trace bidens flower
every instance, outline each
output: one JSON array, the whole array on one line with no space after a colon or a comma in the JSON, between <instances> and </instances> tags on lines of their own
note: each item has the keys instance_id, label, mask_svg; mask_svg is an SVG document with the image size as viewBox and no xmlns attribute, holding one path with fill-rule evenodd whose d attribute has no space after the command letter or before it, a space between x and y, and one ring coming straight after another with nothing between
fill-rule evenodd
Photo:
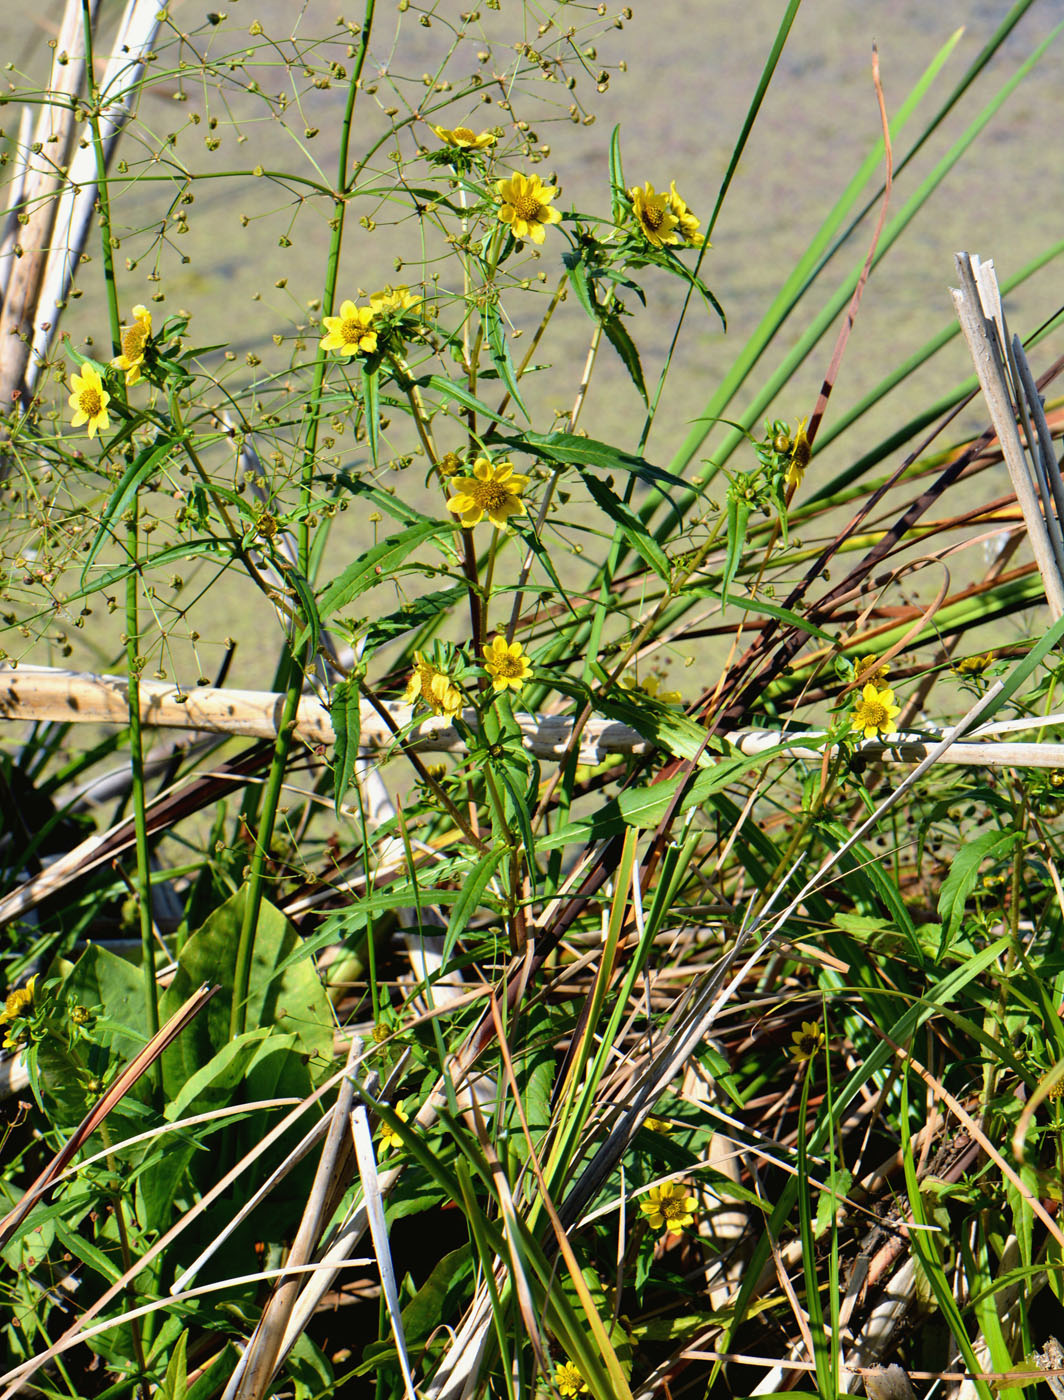
<instances>
[{"instance_id":1,"label":"bidens flower","mask_svg":"<svg viewBox=\"0 0 1064 1400\"><path fill-rule=\"evenodd\" d=\"M525 505L520 498L529 478L514 472L512 463L505 461L494 465L487 458L478 458L474 464L472 476L458 477L452 481L456 492L447 503L448 509L460 517L463 528L473 528L486 515L496 529L506 528L508 517L526 513Z\"/></svg>"},{"instance_id":2,"label":"bidens flower","mask_svg":"<svg viewBox=\"0 0 1064 1400\"><path fill-rule=\"evenodd\" d=\"M806 432L807 419L803 418L799 423L795 434L785 483L788 490L794 491L800 486L811 457L811 447Z\"/></svg>"},{"instance_id":3,"label":"bidens flower","mask_svg":"<svg viewBox=\"0 0 1064 1400\"><path fill-rule=\"evenodd\" d=\"M555 1387L562 1396L569 1400L579 1394L589 1392L589 1387L577 1366L571 1362L565 1362L556 1368L553 1379Z\"/></svg>"},{"instance_id":4,"label":"bidens flower","mask_svg":"<svg viewBox=\"0 0 1064 1400\"><path fill-rule=\"evenodd\" d=\"M422 305L422 298L411 293L407 286L393 287L389 286L370 296L370 308L373 315L393 313L403 313L414 310Z\"/></svg>"},{"instance_id":5,"label":"bidens flower","mask_svg":"<svg viewBox=\"0 0 1064 1400\"><path fill-rule=\"evenodd\" d=\"M362 353L370 354L377 349L377 334L373 327L374 313L372 306L356 307L353 302L346 300L341 305L339 316L325 316L322 320L328 334L320 340L321 350L334 351L346 356Z\"/></svg>"},{"instance_id":6,"label":"bidens flower","mask_svg":"<svg viewBox=\"0 0 1064 1400\"><path fill-rule=\"evenodd\" d=\"M504 636L496 635L491 644L482 649L487 672L491 678L495 691L501 691L510 688L518 690L523 686L531 670L531 662L518 641L507 644Z\"/></svg>"},{"instance_id":7,"label":"bidens flower","mask_svg":"<svg viewBox=\"0 0 1064 1400\"><path fill-rule=\"evenodd\" d=\"M896 731L892 720L900 713L900 707L894 704L893 690L886 688L881 690L874 684L865 684L851 720L851 728L856 731L863 731L865 738L872 739L879 733L888 734Z\"/></svg>"},{"instance_id":8,"label":"bidens flower","mask_svg":"<svg viewBox=\"0 0 1064 1400\"><path fill-rule=\"evenodd\" d=\"M402 1147L402 1139L399 1134L386 1124L382 1124L379 1141L381 1151L385 1152ZM397 1105L393 1110L397 1118L404 1123L408 1122L409 1116L403 1105Z\"/></svg>"},{"instance_id":9,"label":"bidens flower","mask_svg":"<svg viewBox=\"0 0 1064 1400\"><path fill-rule=\"evenodd\" d=\"M689 209L686 203L677 192L675 182L671 180L669 200L670 212L676 217L681 236L687 243L692 244L702 242L697 231L701 222Z\"/></svg>"},{"instance_id":10,"label":"bidens flower","mask_svg":"<svg viewBox=\"0 0 1064 1400\"><path fill-rule=\"evenodd\" d=\"M146 345L152 330L152 319L150 311L144 305L138 305L133 308L134 323L123 331L121 338L122 353L110 361L111 367L125 371L127 388L140 380Z\"/></svg>"},{"instance_id":11,"label":"bidens flower","mask_svg":"<svg viewBox=\"0 0 1064 1400\"><path fill-rule=\"evenodd\" d=\"M546 226L559 222L562 214L549 204L559 192L557 187L543 185L538 175L527 176L516 174L509 179L499 181L496 186L497 197L501 202L498 218L509 225L515 238L520 239L530 238L536 244L543 244Z\"/></svg>"},{"instance_id":12,"label":"bidens flower","mask_svg":"<svg viewBox=\"0 0 1064 1400\"><path fill-rule=\"evenodd\" d=\"M23 987L12 990L6 997L3 1009L0 1013L0 1025L12 1026L4 1035L3 1048L16 1049L21 1041L21 1032L12 1023L32 1014L35 998L35 988L39 974L34 974Z\"/></svg>"},{"instance_id":13,"label":"bidens flower","mask_svg":"<svg viewBox=\"0 0 1064 1400\"><path fill-rule=\"evenodd\" d=\"M647 1216L651 1229L677 1233L694 1224L694 1213L697 1206L697 1198L687 1192L687 1188L677 1182L668 1182L651 1188L640 1202L640 1211Z\"/></svg>"},{"instance_id":14,"label":"bidens flower","mask_svg":"<svg viewBox=\"0 0 1064 1400\"><path fill-rule=\"evenodd\" d=\"M621 689L631 692L639 692L665 705L682 705L682 696L679 691L667 690L661 690L661 679L657 676L652 674L647 676L641 681L630 675L622 676L618 683Z\"/></svg>"},{"instance_id":15,"label":"bidens flower","mask_svg":"<svg viewBox=\"0 0 1064 1400\"><path fill-rule=\"evenodd\" d=\"M473 132L471 128L460 126L453 129L447 129L441 126L433 126L432 129L439 139L449 146L464 150L479 150L488 149L497 142L496 134L486 130L478 134Z\"/></svg>"},{"instance_id":16,"label":"bidens flower","mask_svg":"<svg viewBox=\"0 0 1064 1400\"><path fill-rule=\"evenodd\" d=\"M633 187L628 192L633 204L633 211L639 227L645 238L656 247L680 243L680 236L676 231L681 221L669 208L669 197L663 193L656 193L652 184L648 181L643 188Z\"/></svg>"},{"instance_id":17,"label":"bidens flower","mask_svg":"<svg viewBox=\"0 0 1064 1400\"><path fill-rule=\"evenodd\" d=\"M92 439L98 430L107 431L110 427L107 406L111 397L104 388L99 373L90 365L86 364L81 375L75 374L71 378L72 393L69 398L69 406L75 410L70 424L76 428L86 424L88 436Z\"/></svg>"},{"instance_id":18,"label":"bidens flower","mask_svg":"<svg viewBox=\"0 0 1064 1400\"><path fill-rule=\"evenodd\" d=\"M799 1064L809 1061L821 1049L825 1042L825 1037L822 1025L816 1021L801 1022L801 1029L792 1033L792 1045L790 1049L790 1053L795 1062Z\"/></svg>"},{"instance_id":19,"label":"bidens flower","mask_svg":"<svg viewBox=\"0 0 1064 1400\"><path fill-rule=\"evenodd\" d=\"M414 652L415 667L402 698L402 703L412 705L418 698L437 715L453 716L462 709L462 695L447 674L427 660L419 650Z\"/></svg>"}]
</instances>

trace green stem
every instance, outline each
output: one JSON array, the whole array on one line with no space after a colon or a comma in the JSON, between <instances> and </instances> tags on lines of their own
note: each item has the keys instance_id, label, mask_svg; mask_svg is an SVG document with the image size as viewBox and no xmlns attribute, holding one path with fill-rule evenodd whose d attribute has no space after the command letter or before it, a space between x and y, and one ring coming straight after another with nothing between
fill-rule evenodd
<instances>
[{"instance_id":1,"label":"green stem","mask_svg":"<svg viewBox=\"0 0 1064 1400\"><path fill-rule=\"evenodd\" d=\"M246 1012L254 938L262 903L266 864L270 853L297 710L309 655L309 640L294 650L289 640L285 647L286 681L282 715L268 773L249 872L247 893L237 948L230 1022L230 1038L240 1034L246 1029ZM349 82L346 106L340 133L337 182L333 196L335 207L322 301L323 316L333 313L345 222L346 198L352 176L348 176L348 156L357 92L368 51L376 0L365 0L364 20ZM310 401L311 407L302 461L298 542L298 566L304 577L308 575L311 551L310 514L322 396L327 364L326 351L318 350Z\"/></svg>"},{"instance_id":2,"label":"green stem","mask_svg":"<svg viewBox=\"0 0 1064 1400\"><path fill-rule=\"evenodd\" d=\"M136 853L136 869L134 878L140 926L146 1017L149 1037L160 1030L158 994L154 970L154 945L139 686L140 669L138 600L139 573L138 502L134 499L127 523L126 546L131 568L126 580L125 619L131 783ZM121 353L120 317L113 254L112 227L104 152L99 123L99 94L95 83L90 0L81 0L89 108L88 117L94 149L104 277L109 314L113 355ZM161 1084L158 1062L149 1070L149 1080L157 1092Z\"/></svg>"}]
</instances>

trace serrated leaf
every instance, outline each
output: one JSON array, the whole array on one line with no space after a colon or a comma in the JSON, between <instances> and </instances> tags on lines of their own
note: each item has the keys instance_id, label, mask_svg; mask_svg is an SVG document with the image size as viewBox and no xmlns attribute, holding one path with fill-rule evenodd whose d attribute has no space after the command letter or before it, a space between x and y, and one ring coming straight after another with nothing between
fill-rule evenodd
<instances>
[{"instance_id":1,"label":"serrated leaf","mask_svg":"<svg viewBox=\"0 0 1064 1400\"><path fill-rule=\"evenodd\" d=\"M360 733L360 700L357 680L343 680L334 685L330 710L330 717L335 738L334 781L334 801L336 816L340 818L343 799L352 781L358 754Z\"/></svg>"},{"instance_id":2,"label":"serrated leaf","mask_svg":"<svg viewBox=\"0 0 1064 1400\"><path fill-rule=\"evenodd\" d=\"M455 586L423 595L384 617L371 621L361 639L360 653L364 663L376 649L416 628L436 619L454 604L468 596L468 589L462 585Z\"/></svg>"},{"instance_id":3,"label":"serrated leaf","mask_svg":"<svg viewBox=\"0 0 1064 1400\"><path fill-rule=\"evenodd\" d=\"M722 604L726 605L728 590L736 575L746 540L748 522L751 511L751 502L740 495L733 489L729 489L726 508L727 540L725 560L721 581L721 592Z\"/></svg>"},{"instance_id":4,"label":"serrated leaf","mask_svg":"<svg viewBox=\"0 0 1064 1400\"><path fill-rule=\"evenodd\" d=\"M941 887L937 907L943 926L943 942L942 953L946 950L963 917L967 899L976 886L982 862L992 856L1003 857L1018 839L1017 832L994 830L965 842L954 856L949 871Z\"/></svg>"},{"instance_id":5,"label":"serrated leaf","mask_svg":"<svg viewBox=\"0 0 1064 1400\"><path fill-rule=\"evenodd\" d=\"M626 368L632 381L639 392L645 404L649 402L638 350L618 315L604 316L602 323L605 335L618 354Z\"/></svg>"},{"instance_id":6,"label":"serrated leaf","mask_svg":"<svg viewBox=\"0 0 1064 1400\"><path fill-rule=\"evenodd\" d=\"M321 616L327 618L346 606L363 592L389 577L397 565L402 564L420 544L437 535L448 533L452 527L448 522L422 520L395 535L389 536L350 564L325 590L319 605Z\"/></svg>"},{"instance_id":7,"label":"serrated leaf","mask_svg":"<svg viewBox=\"0 0 1064 1400\"><path fill-rule=\"evenodd\" d=\"M419 387L430 389L445 399L456 403L465 409L500 424L505 424L506 420L463 386L440 375L435 374L421 377L414 381Z\"/></svg>"},{"instance_id":8,"label":"serrated leaf","mask_svg":"<svg viewBox=\"0 0 1064 1400\"><path fill-rule=\"evenodd\" d=\"M666 583L670 580L671 572L668 557L637 516L618 497L606 482L582 473L582 478L597 505L615 523L630 546Z\"/></svg>"},{"instance_id":9,"label":"serrated leaf","mask_svg":"<svg viewBox=\"0 0 1064 1400\"><path fill-rule=\"evenodd\" d=\"M542 434L529 432L516 439L509 440L509 445L516 447L525 446L537 455L566 464L589 466L602 471L629 473L662 491L666 487L685 487L682 479L642 458L599 440L561 432Z\"/></svg>"}]
</instances>

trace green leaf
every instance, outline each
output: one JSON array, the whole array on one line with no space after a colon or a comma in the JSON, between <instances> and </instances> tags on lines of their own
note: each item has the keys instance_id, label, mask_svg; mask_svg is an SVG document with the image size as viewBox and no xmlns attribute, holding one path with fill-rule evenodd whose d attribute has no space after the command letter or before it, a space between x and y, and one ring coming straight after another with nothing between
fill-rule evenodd
<instances>
[{"instance_id":1,"label":"green leaf","mask_svg":"<svg viewBox=\"0 0 1064 1400\"><path fill-rule=\"evenodd\" d=\"M420 387L431 389L445 399L456 403L463 408L504 426L507 420L489 407L463 386L442 376L434 374L417 378L414 382Z\"/></svg>"},{"instance_id":2,"label":"green leaf","mask_svg":"<svg viewBox=\"0 0 1064 1400\"><path fill-rule=\"evenodd\" d=\"M157 437L154 442L143 449L129 466L104 510L97 532L84 561L81 574L81 586L85 586L87 573L105 542L113 533L114 522L120 518L132 503L139 487L155 473L165 458L172 452L175 445L172 439L166 437L161 443Z\"/></svg>"},{"instance_id":3,"label":"green leaf","mask_svg":"<svg viewBox=\"0 0 1064 1400\"><path fill-rule=\"evenodd\" d=\"M372 463L376 468L379 464L380 404L379 366L369 370L363 362L360 366L360 376L365 425Z\"/></svg>"},{"instance_id":4,"label":"green leaf","mask_svg":"<svg viewBox=\"0 0 1064 1400\"><path fill-rule=\"evenodd\" d=\"M629 544L659 576L665 582L669 581L671 573L668 557L634 512L625 505L607 483L585 473L580 474L597 505L616 525Z\"/></svg>"},{"instance_id":5,"label":"green leaf","mask_svg":"<svg viewBox=\"0 0 1064 1400\"><path fill-rule=\"evenodd\" d=\"M447 961L456 941L480 906L483 894L501 861L508 853L508 847L499 845L486 852L471 868L453 905L444 940L443 961Z\"/></svg>"},{"instance_id":6,"label":"green leaf","mask_svg":"<svg viewBox=\"0 0 1064 1400\"><path fill-rule=\"evenodd\" d=\"M727 542L725 562L721 580L721 591L722 603L726 605L728 588L734 580L742 555L746 539L748 522L751 511L751 502L730 487L728 494L726 511L727 531Z\"/></svg>"},{"instance_id":7,"label":"green leaf","mask_svg":"<svg viewBox=\"0 0 1064 1400\"><path fill-rule=\"evenodd\" d=\"M448 612L452 606L468 596L468 589L463 585L457 585L421 596L382 618L369 620L366 631L360 637L361 645L358 652L365 663L377 648L427 623L435 621Z\"/></svg>"},{"instance_id":8,"label":"green leaf","mask_svg":"<svg viewBox=\"0 0 1064 1400\"><path fill-rule=\"evenodd\" d=\"M172 1350L163 1382L157 1391L155 1400L186 1400L187 1392L187 1364L186 1355L188 1332L183 1330Z\"/></svg>"},{"instance_id":9,"label":"green leaf","mask_svg":"<svg viewBox=\"0 0 1064 1400\"><path fill-rule=\"evenodd\" d=\"M617 314L603 317L602 322L604 333L624 364L633 383L639 392L645 404L649 402L638 350Z\"/></svg>"},{"instance_id":10,"label":"green leaf","mask_svg":"<svg viewBox=\"0 0 1064 1400\"><path fill-rule=\"evenodd\" d=\"M609 173L611 190L613 221L619 225L624 219L627 207L626 203L627 191L624 178L620 144L620 127L618 123L611 133L609 149Z\"/></svg>"},{"instance_id":11,"label":"green leaf","mask_svg":"<svg viewBox=\"0 0 1064 1400\"><path fill-rule=\"evenodd\" d=\"M964 842L954 856L949 871L941 887L937 907L943 926L941 955L945 953L963 918L966 901L978 882L980 868L983 861L993 856L999 859L1005 856L1019 838L1014 831L993 830Z\"/></svg>"},{"instance_id":12,"label":"green leaf","mask_svg":"<svg viewBox=\"0 0 1064 1400\"><path fill-rule=\"evenodd\" d=\"M339 610L345 607L363 592L391 577L421 543L433 537L451 532L451 524L445 521L423 520L396 534L386 538L350 564L325 590L321 598L320 607L321 616L326 619Z\"/></svg>"},{"instance_id":13,"label":"green leaf","mask_svg":"<svg viewBox=\"0 0 1064 1400\"><path fill-rule=\"evenodd\" d=\"M343 799L351 783L358 754L360 731L360 698L357 680L343 680L334 685L330 710L330 717L335 738L334 779L334 802L336 817L340 818Z\"/></svg>"},{"instance_id":14,"label":"green leaf","mask_svg":"<svg viewBox=\"0 0 1064 1400\"><path fill-rule=\"evenodd\" d=\"M509 349L503 322L495 305L489 302L483 308L482 316L487 332L487 338L493 363L501 379L505 384L513 400L527 421L532 421L521 396Z\"/></svg>"},{"instance_id":15,"label":"green leaf","mask_svg":"<svg viewBox=\"0 0 1064 1400\"><path fill-rule=\"evenodd\" d=\"M508 446L514 449L526 448L538 456L565 464L589 466L602 471L629 473L647 484L663 490L667 487L682 487L685 483L681 479L637 456L598 440L561 432L546 434L527 432L516 438L507 440Z\"/></svg>"}]
</instances>

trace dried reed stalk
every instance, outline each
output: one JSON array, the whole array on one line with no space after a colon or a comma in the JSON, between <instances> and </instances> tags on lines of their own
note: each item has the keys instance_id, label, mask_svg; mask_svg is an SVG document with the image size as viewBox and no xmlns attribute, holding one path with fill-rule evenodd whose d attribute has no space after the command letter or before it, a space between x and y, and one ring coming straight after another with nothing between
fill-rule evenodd
<instances>
[{"instance_id":1,"label":"dried reed stalk","mask_svg":"<svg viewBox=\"0 0 1064 1400\"><path fill-rule=\"evenodd\" d=\"M44 667L0 667L0 720L125 725L128 721L128 682L122 677L82 674ZM280 693L206 688L185 691L175 684L140 681L141 719L145 726L270 739L275 738L284 698ZM954 743L941 761L961 766L1064 768L1064 744L978 740ZM808 731L792 734L763 729L730 730L720 737L734 756L821 760L824 752L823 731ZM612 755L634 756L649 752L653 745L633 729L614 720L596 717L585 727L579 750L579 762L594 766ZM520 713L516 717L530 752L539 759L559 761L565 756L575 721L563 715ZM875 761L908 765L925 760L942 736L905 735L860 742L859 754ZM303 697L296 716L295 737L312 746L332 745L335 737L327 707L312 697ZM409 742L420 751L461 752L463 740L447 719L427 717L409 728ZM385 749L395 736L370 703L362 702L360 744L364 750ZM390 700L384 706L396 725L405 730L412 724L412 708ZM706 753L706 767L719 760L720 755ZM475 712L467 710L465 720L475 725Z\"/></svg>"}]
</instances>

